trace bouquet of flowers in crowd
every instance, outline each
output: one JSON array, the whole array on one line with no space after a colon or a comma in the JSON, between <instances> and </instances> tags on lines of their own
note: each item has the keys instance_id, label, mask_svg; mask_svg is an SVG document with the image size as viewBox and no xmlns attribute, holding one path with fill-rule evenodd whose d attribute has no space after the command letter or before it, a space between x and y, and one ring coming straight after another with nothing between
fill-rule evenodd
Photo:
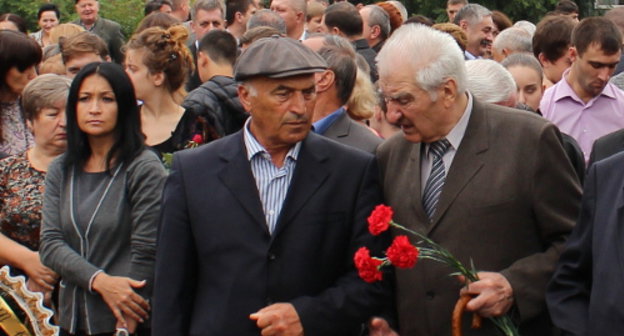
<instances>
[{"instance_id":1,"label":"bouquet of flowers in crowd","mask_svg":"<svg viewBox=\"0 0 624 336\"><path fill-rule=\"evenodd\" d=\"M427 237L415 231L409 229L393 221L393 211L391 207L384 205L378 205L368 218L369 230L371 234L378 235L392 227L412 234L420 240L415 245L411 243L407 235L399 235L395 237L392 243L385 252L386 257L371 257L369 249L365 247L359 248L354 257L354 261L360 277L367 282L373 282L382 280L381 268L393 265L396 267L405 269L414 267L418 259L428 259L448 265L453 271L450 276L463 276L466 285L479 280L477 272L472 264L470 269L465 266L447 250ZM490 318L499 330L506 336L515 336L519 335L517 328L509 316L506 315ZM459 329L461 322L461 315L463 311L463 307L470 300L470 296L464 296L460 298L453 314L453 323L454 329ZM475 314L472 323L473 328L481 327L480 316Z\"/></svg>"}]
</instances>

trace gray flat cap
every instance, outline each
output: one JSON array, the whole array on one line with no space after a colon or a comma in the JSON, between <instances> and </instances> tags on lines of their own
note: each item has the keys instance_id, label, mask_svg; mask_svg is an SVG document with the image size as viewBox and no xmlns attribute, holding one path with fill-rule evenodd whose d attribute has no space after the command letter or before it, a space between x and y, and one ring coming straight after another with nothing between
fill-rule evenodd
<instances>
[{"instance_id":1,"label":"gray flat cap","mask_svg":"<svg viewBox=\"0 0 624 336\"><path fill-rule=\"evenodd\" d=\"M234 74L235 80L242 81L254 77L262 76L272 78L282 78L319 72L327 69L327 65L324 59L319 55L298 41L290 38L274 35L274 36L260 39L252 43L250 47L242 53L237 62L235 67Z\"/></svg>"}]
</instances>

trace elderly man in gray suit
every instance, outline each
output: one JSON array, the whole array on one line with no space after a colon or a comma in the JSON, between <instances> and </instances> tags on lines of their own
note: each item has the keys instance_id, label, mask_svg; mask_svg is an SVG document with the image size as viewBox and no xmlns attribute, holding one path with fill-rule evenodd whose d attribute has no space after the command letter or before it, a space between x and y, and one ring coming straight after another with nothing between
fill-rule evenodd
<instances>
[{"instance_id":1,"label":"elderly man in gray suit","mask_svg":"<svg viewBox=\"0 0 624 336\"><path fill-rule=\"evenodd\" d=\"M401 335L450 335L452 309L461 292L473 296L466 308L487 318L510 313L520 324L520 332L525 335L548 335L552 333L552 324L547 314L544 296L547 283L553 273L560 251L574 224L580 205L580 185L562 147L557 128L539 116L499 106L481 103L466 91L466 71L461 50L449 35L418 25L408 25L397 30L387 42L377 58L380 72L380 88L390 110L400 114L401 133L380 145L377 152L382 171L385 200L394 208L396 221L431 238L446 248L468 266L474 260L480 280L463 287L459 280L448 275L452 271L442 264L424 260L413 269L397 271L397 308ZM392 334L387 325L381 318L371 321L374 335ZM481 330L464 332L469 335L498 335L493 323L485 323Z\"/></svg>"},{"instance_id":2,"label":"elderly man in gray suit","mask_svg":"<svg viewBox=\"0 0 624 336\"><path fill-rule=\"evenodd\" d=\"M75 8L80 18L76 20L72 23L80 25L89 31L97 35L105 41L110 55L114 62L121 64L124 58L121 49L124 43L124 37L122 33L120 24L111 20L105 19L99 16L99 0L75 0Z\"/></svg>"}]
</instances>

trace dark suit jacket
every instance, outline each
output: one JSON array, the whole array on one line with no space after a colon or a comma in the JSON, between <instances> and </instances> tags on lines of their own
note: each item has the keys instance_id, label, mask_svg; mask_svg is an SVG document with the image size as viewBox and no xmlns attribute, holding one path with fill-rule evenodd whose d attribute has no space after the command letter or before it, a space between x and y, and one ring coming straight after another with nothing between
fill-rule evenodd
<instances>
[{"instance_id":1,"label":"dark suit jacket","mask_svg":"<svg viewBox=\"0 0 624 336\"><path fill-rule=\"evenodd\" d=\"M604 160L596 162L589 170L585 183L581 215L557 266L557 270L548 288L547 300L552 318L556 326L562 329L564 335L612 335L621 334L624 329L624 300L622 281L624 277L624 229L622 225L624 218L624 154L620 153Z\"/></svg>"},{"instance_id":2,"label":"dark suit jacket","mask_svg":"<svg viewBox=\"0 0 624 336\"><path fill-rule=\"evenodd\" d=\"M192 43L189 47L189 49L193 57L194 63L194 69L192 73L190 74L186 84L185 88L187 92L190 92L194 90L202 84L198 71L197 58L198 60L196 43Z\"/></svg>"},{"instance_id":3,"label":"dark suit jacket","mask_svg":"<svg viewBox=\"0 0 624 336\"><path fill-rule=\"evenodd\" d=\"M412 229L422 232L446 248L468 266L472 259L477 270L500 272L508 279L514 291L515 311L522 323L522 335L546 335L552 332L547 314L544 296L547 283L552 275L561 248L574 224L580 202L580 186L571 165L562 147L557 128L537 115L475 101L465 134L447 175L434 218L429 222L422 206L421 191L421 143L409 143L400 133L379 146L378 152L386 201L394 208L396 221ZM451 314L461 286L455 278L448 275L452 271L441 264L424 260L411 270L397 271L397 300L401 335L450 335ZM466 335L498 335L491 324L484 324L484 330L476 331L464 329Z\"/></svg>"},{"instance_id":4,"label":"dark suit jacket","mask_svg":"<svg viewBox=\"0 0 624 336\"><path fill-rule=\"evenodd\" d=\"M374 154L378 145L384 141L363 125L351 119L344 110L339 116L330 126L323 135L345 145L360 149Z\"/></svg>"},{"instance_id":5,"label":"dark suit jacket","mask_svg":"<svg viewBox=\"0 0 624 336\"><path fill-rule=\"evenodd\" d=\"M601 137L594 142L590 156L588 167L592 165L593 163L601 160L611 156L624 150L624 128L623 130L619 130Z\"/></svg>"},{"instance_id":6,"label":"dark suit jacket","mask_svg":"<svg viewBox=\"0 0 624 336\"><path fill-rule=\"evenodd\" d=\"M124 60L124 56L120 48L124 45L124 37L119 23L99 17L91 30L91 32L97 35L104 40L107 46L110 56L115 63L122 64ZM81 25L80 19L73 22L74 24Z\"/></svg>"},{"instance_id":7,"label":"dark suit jacket","mask_svg":"<svg viewBox=\"0 0 624 336\"><path fill-rule=\"evenodd\" d=\"M360 39L352 42L357 53L363 56L370 68L370 78L373 83L377 81L379 77L375 59L377 54L368 44L367 39Z\"/></svg>"},{"instance_id":8,"label":"dark suit jacket","mask_svg":"<svg viewBox=\"0 0 624 336\"><path fill-rule=\"evenodd\" d=\"M259 330L248 315L272 303L289 302L294 305L303 324L305 335L357 335L361 323L378 311L380 303L393 297L387 283L368 284L359 279L352 262L355 251L361 246L369 246L380 255L381 248L388 245L388 240L375 238L367 232L366 219L375 204L380 202L381 192L379 188L376 161L372 155L346 147L312 133L303 141L290 187L274 233L269 234L241 131L193 150L177 152L174 157L173 169L164 191L162 220L159 235L153 309L152 335L231 335L236 336L259 335Z\"/></svg>"}]
</instances>

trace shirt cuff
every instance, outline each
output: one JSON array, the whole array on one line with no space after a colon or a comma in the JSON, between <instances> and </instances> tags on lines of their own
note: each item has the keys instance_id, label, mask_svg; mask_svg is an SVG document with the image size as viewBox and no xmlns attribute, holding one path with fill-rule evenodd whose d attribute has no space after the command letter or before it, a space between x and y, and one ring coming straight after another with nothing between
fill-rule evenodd
<instances>
[{"instance_id":1,"label":"shirt cuff","mask_svg":"<svg viewBox=\"0 0 624 336\"><path fill-rule=\"evenodd\" d=\"M93 291L93 282L96 276L101 273L105 271L101 270L98 270L92 275L89 281L89 290L91 293L95 293Z\"/></svg>"}]
</instances>

